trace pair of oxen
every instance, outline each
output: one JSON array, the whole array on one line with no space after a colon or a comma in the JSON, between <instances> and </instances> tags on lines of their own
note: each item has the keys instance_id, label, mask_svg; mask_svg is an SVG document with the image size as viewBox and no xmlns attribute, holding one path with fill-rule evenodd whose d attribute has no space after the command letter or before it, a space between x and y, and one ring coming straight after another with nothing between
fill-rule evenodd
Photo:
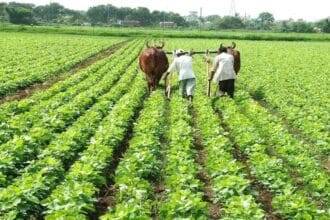
<instances>
[{"instance_id":1,"label":"pair of oxen","mask_svg":"<svg viewBox=\"0 0 330 220\"><path fill-rule=\"evenodd\" d=\"M141 70L145 73L148 86L149 92L154 91L157 87L164 73L168 70L169 66L169 62L166 53L163 49L165 45L162 41L158 46L157 44L151 45L147 41L146 46L147 48L142 52L139 58L139 63ZM241 66L240 53L236 48L236 44L233 42L231 46L225 46L222 44L220 44L220 48L226 47L228 52L234 56L234 67L236 74L238 74ZM191 53L194 54L194 52Z\"/></svg>"}]
</instances>

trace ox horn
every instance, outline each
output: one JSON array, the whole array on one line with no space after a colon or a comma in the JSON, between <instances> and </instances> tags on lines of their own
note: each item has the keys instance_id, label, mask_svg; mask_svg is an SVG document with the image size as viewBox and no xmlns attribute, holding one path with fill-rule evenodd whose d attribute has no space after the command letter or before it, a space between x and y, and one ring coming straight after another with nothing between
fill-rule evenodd
<instances>
[{"instance_id":1,"label":"ox horn","mask_svg":"<svg viewBox=\"0 0 330 220\"><path fill-rule=\"evenodd\" d=\"M232 42L232 49L235 49L236 47L236 43L234 42Z\"/></svg>"},{"instance_id":2,"label":"ox horn","mask_svg":"<svg viewBox=\"0 0 330 220\"><path fill-rule=\"evenodd\" d=\"M146 42L146 47L149 48L150 48L149 41Z\"/></svg>"},{"instance_id":3,"label":"ox horn","mask_svg":"<svg viewBox=\"0 0 330 220\"><path fill-rule=\"evenodd\" d=\"M161 46L158 46L162 49L163 49L165 45L164 41L159 42L161 43Z\"/></svg>"}]
</instances>

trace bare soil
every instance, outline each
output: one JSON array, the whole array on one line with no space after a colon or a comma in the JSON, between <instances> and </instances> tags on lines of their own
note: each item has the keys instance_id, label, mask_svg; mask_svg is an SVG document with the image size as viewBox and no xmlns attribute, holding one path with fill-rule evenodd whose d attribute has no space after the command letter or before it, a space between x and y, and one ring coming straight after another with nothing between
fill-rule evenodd
<instances>
[{"instance_id":1,"label":"bare soil","mask_svg":"<svg viewBox=\"0 0 330 220\"><path fill-rule=\"evenodd\" d=\"M323 161L323 165L330 174L330 158L328 158Z\"/></svg>"}]
</instances>

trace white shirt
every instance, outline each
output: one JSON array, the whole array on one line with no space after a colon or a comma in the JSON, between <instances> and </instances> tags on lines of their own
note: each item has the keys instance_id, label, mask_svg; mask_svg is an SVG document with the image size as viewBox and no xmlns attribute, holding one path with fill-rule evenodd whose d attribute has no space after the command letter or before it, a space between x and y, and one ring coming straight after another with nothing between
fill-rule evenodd
<instances>
[{"instance_id":1,"label":"white shirt","mask_svg":"<svg viewBox=\"0 0 330 220\"><path fill-rule=\"evenodd\" d=\"M193 69L193 61L191 56L187 55L182 55L182 56L175 58L169 68L168 71L169 72L177 71L179 74L179 81L188 79L195 78L195 75Z\"/></svg>"},{"instance_id":2,"label":"white shirt","mask_svg":"<svg viewBox=\"0 0 330 220\"><path fill-rule=\"evenodd\" d=\"M220 81L222 81L232 79L236 79L236 74L234 68L234 56L230 54L226 53L221 53L220 55L216 56L214 60L214 64L213 71L215 71L215 76L214 74L213 80L216 84L217 83Z\"/></svg>"}]
</instances>

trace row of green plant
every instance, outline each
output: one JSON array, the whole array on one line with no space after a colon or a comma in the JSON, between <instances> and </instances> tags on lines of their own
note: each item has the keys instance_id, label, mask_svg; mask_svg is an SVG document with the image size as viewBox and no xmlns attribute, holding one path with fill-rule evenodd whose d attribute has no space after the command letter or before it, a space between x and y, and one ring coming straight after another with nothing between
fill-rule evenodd
<instances>
[{"instance_id":1,"label":"row of green plant","mask_svg":"<svg viewBox=\"0 0 330 220\"><path fill-rule=\"evenodd\" d=\"M245 41L236 41L237 49L241 52L242 58L242 66L241 71L238 76L238 83L242 89L247 90L252 94L254 98L260 100L264 104L272 111L278 112L282 119L293 128L292 130L299 134L313 143L320 156L328 156L330 151L329 144L329 131L327 123L330 119L328 112L330 102L328 86L330 82L327 74L330 67L329 58L329 44L322 42L267 42ZM172 39L166 43L166 50L170 51L179 48L187 50L204 51L207 49L215 50L220 46L220 42L230 46L231 42L226 40L203 40L203 44L200 39L189 39L189 41L182 39ZM310 56L319 58L310 60ZM286 57L286 63L283 62L283 57ZM206 74L204 69L202 74ZM216 86L212 86L213 91ZM215 55L210 56L212 59Z\"/></svg>"},{"instance_id":2,"label":"row of green plant","mask_svg":"<svg viewBox=\"0 0 330 220\"><path fill-rule=\"evenodd\" d=\"M97 200L97 195L101 186L106 185L106 180L105 176L109 174L104 172L113 160L114 153L118 148L122 148L122 144L126 138L128 130L132 123L137 110L141 107L143 101L142 97L146 94L145 83L140 74L136 80L131 89L117 104L112 110L110 114L103 120L91 142L85 151L81 153L81 157L75 162L65 176L65 180L59 185L56 188L48 198L43 201L43 205L47 208L45 219L63 219L67 218L74 219L84 219L89 212L95 212L94 204Z\"/></svg>"},{"instance_id":3,"label":"row of green plant","mask_svg":"<svg viewBox=\"0 0 330 220\"><path fill-rule=\"evenodd\" d=\"M123 56L119 56L117 58L106 60L108 62L101 62L102 67L97 64L95 68L91 68L86 71L89 76L88 78L69 88L68 88L62 92L55 94L50 99L43 100L32 98L27 101L24 100L17 103L24 105L24 112L20 111L21 114L13 114L10 109L4 108L2 112L5 115L9 115L11 116L1 121L0 144L7 142L15 136L19 136L26 133L33 125L52 115L54 111L56 111L61 108L65 108L64 105L72 105L73 100L79 95L87 90L91 89L93 85L97 84L110 75L108 75L109 70L119 68L124 69L126 65L132 63L135 59L141 47L139 43L125 52L124 50L119 52L123 52ZM118 72L112 76L114 83L120 76L120 72ZM48 94L48 90L46 90L44 94ZM53 89L50 89L50 93L52 93Z\"/></svg>"},{"instance_id":4,"label":"row of green plant","mask_svg":"<svg viewBox=\"0 0 330 220\"><path fill-rule=\"evenodd\" d=\"M35 116L36 123L30 129L26 129L25 135L23 130L22 134L15 137L7 143L0 146L1 151L0 154L0 166L1 176L7 176L6 182L0 185L5 185L11 179L19 174L20 170L26 165L26 162L36 157L39 153L49 142L57 137L61 133L65 131L81 116L99 100L101 96L111 90L116 81L127 71L127 66L136 55L137 54L133 54L126 60L122 60L117 67L110 70L106 70L108 73L98 85L97 87L92 87L78 95L67 104L62 106L58 109L44 116L41 120L39 115ZM131 70L137 67L133 63L130 68Z\"/></svg>"},{"instance_id":5,"label":"row of green plant","mask_svg":"<svg viewBox=\"0 0 330 220\"><path fill-rule=\"evenodd\" d=\"M318 150L312 146L303 144L292 136L281 124L276 117L271 115L263 108L255 102L248 98L247 94L244 93L237 99L237 103L244 113L253 123L258 130L260 136L266 140L272 153L281 158L299 175L299 182L305 186L307 192L317 199L317 201L329 207L330 195L330 181L328 173L323 169L318 157ZM316 157L315 156L315 151L317 152Z\"/></svg>"},{"instance_id":6,"label":"row of green plant","mask_svg":"<svg viewBox=\"0 0 330 220\"><path fill-rule=\"evenodd\" d=\"M19 89L22 89L35 83L42 82L53 76L57 75L72 68L72 67L86 58L110 46L124 40L119 38L108 39L100 38L92 38L72 36L53 36L32 34L0 33L1 37L0 43L1 49L0 79L0 97L6 95Z\"/></svg>"},{"instance_id":7,"label":"row of green plant","mask_svg":"<svg viewBox=\"0 0 330 220\"><path fill-rule=\"evenodd\" d=\"M159 90L152 94L148 101L145 103L144 108L134 128L133 138L130 140L129 147L123 159L120 163L116 171L115 177L116 199L116 205L109 210L101 219L149 219L155 211L153 208L156 201L155 192L156 182L160 181L162 173L161 172L162 165L161 158L163 147L161 140L165 130L165 101L163 91Z\"/></svg>"},{"instance_id":8,"label":"row of green plant","mask_svg":"<svg viewBox=\"0 0 330 220\"><path fill-rule=\"evenodd\" d=\"M319 155L329 155L330 151L330 140L328 123L330 120L329 110L330 102L329 86L330 82L328 75L330 67L329 56L330 45L325 43L276 43L270 44L253 45L253 49L247 45L243 48L242 53L247 58L243 60L245 64L240 77L241 84L252 94L255 99L265 101L265 105L273 111L277 112L294 130L298 129L303 136L313 142L316 148L320 151ZM283 64L283 57L287 58ZM310 57L317 57L317 59L310 59Z\"/></svg>"},{"instance_id":9,"label":"row of green plant","mask_svg":"<svg viewBox=\"0 0 330 220\"><path fill-rule=\"evenodd\" d=\"M139 37L143 38L147 37L160 38L197 38L205 40L206 39L250 40L267 41L330 41L330 37L329 34L313 34L291 33L277 33L266 31L229 30L214 31L206 30L194 30L188 29L182 30L182 28L167 30L159 28L123 27L118 28L112 27L86 27L78 26L80 27L68 26L37 26L7 25L3 27L3 31L10 32L40 33L55 34L85 35L92 36L104 36L127 37Z\"/></svg>"},{"instance_id":10,"label":"row of green plant","mask_svg":"<svg viewBox=\"0 0 330 220\"><path fill-rule=\"evenodd\" d=\"M8 102L3 103L0 108L0 118L1 124L9 118L22 113L29 111L33 107L37 108L38 104L42 104L43 102L54 98L61 103L68 100L63 98L66 96L64 95L68 90L77 91L83 90L85 88L79 89L81 85L80 83L97 73L100 68L105 68L105 64L115 61L121 60L122 58L121 54L122 54L137 42L130 42L124 45L112 54L109 58L103 59L88 67L72 75L69 71L67 78L63 80L56 83L46 90L38 91L29 97L21 100L16 100ZM71 96L67 99L70 100Z\"/></svg>"},{"instance_id":11,"label":"row of green plant","mask_svg":"<svg viewBox=\"0 0 330 220\"><path fill-rule=\"evenodd\" d=\"M133 81L137 71L135 66L132 66L118 83L107 93L101 97L95 105L91 108L68 129L51 142L48 146L44 146L37 159L29 161L29 165L21 172L21 176L17 178L7 187L0 191L0 208L1 218L8 219L15 219L20 218L25 219L40 215L43 210L42 205L42 200L46 198L51 192L65 177L65 173L79 156L80 152L84 151L89 144L93 145L93 136L98 129L102 132L103 128L98 126L107 115L112 114L112 110L116 108L121 113L112 120L120 119L120 114L126 115L125 107L128 106L127 101L127 97L139 95L142 100L146 88L141 88L140 93L135 89L130 90L131 86L130 82ZM141 79L134 84L133 88L141 87ZM121 120L119 122L125 124L125 121ZM111 135L116 135L115 131ZM123 97L126 92L128 94ZM115 107L118 105L122 107ZM111 143L111 139L108 141Z\"/></svg>"},{"instance_id":12,"label":"row of green plant","mask_svg":"<svg viewBox=\"0 0 330 220\"><path fill-rule=\"evenodd\" d=\"M201 137L201 141L205 152L205 160L204 162L205 168L209 177L213 193L212 202L220 204L221 210L221 219L265 219L265 214L261 207L256 203L251 186L246 174L244 165L234 159L232 154L233 150L233 143L225 136L226 132L221 126L221 121L218 115L213 111L212 104L212 100L206 96L203 83L203 65L199 63L197 71L198 73L197 78L200 83L197 88L197 93L194 102L194 107L196 126L197 131Z\"/></svg>"},{"instance_id":13,"label":"row of green plant","mask_svg":"<svg viewBox=\"0 0 330 220\"><path fill-rule=\"evenodd\" d=\"M72 60L77 56L76 53L81 52L84 54L86 54L86 52L90 51L90 48L84 48L80 51L75 51L71 49L67 52L66 56L60 57L55 57L53 53L49 53L54 56L48 58L47 60L44 60L37 65L36 64L32 64L29 69L25 70L25 75L26 74L30 74L34 77L38 77L39 74L43 75L48 73L40 72L45 69L45 65L47 65L47 69L51 72L56 72L56 67L59 67L56 65L63 63L67 61L70 61L70 67L73 63ZM22 67L17 65L17 61L13 60L6 63L8 66L3 67L1 73L0 77L2 77L0 81L0 83L7 85L9 81L21 80L21 78L27 81L26 83L31 83L28 81L32 80L34 78L30 77L26 77L26 75L22 76L22 72L20 71L24 71ZM86 55L87 58L88 57L92 55L92 53ZM31 59L28 54L24 57L26 58L30 58ZM22 66L26 60L22 60ZM79 61L83 59L83 57L82 57L77 60ZM64 67L63 69L59 69L62 70L66 70ZM31 69L32 70L36 71L32 73ZM8 85L15 85L12 83Z\"/></svg>"},{"instance_id":14,"label":"row of green plant","mask_svg":"<svg viewBox=\"0 0 330 220\"><path fill-rule=\"evenodd\" d=\"M289 170L281 159L271 156L267 153L268 147L267 141L263 138L261 136L255 126L250 120L240 113L238 108L234 102L227 98L222 98L216 102L215 107L217 110L222 112L224 120L229 126L237 144L238 144L241 152L248 157L248 163L252 173L272 194L272 205L276 213L284 218L291 219L329 219L329 214L327 210L317 207L308 196L308 192L305 191L296 186Z\"/></svg>"},{"instance_id":15,"label":"row of green plant","mask_svg":"<svg viewBox=\"0 0 330 220\"><path fill-rule=\"evenodd\" d=\"M161 219L189 218L192 219L207 219L207 204L203 200L202 185L201 181L197 178L198 170L197 162L195 162L196 150L193 146L193 141L192 118L189 111L189 103L176 92L171 99L170 105L168 126L166 135L168 142L165 153L164 178L164 185L165 187L164 198L159 205L159 215Z\"/></svg>"}]
</instances>

